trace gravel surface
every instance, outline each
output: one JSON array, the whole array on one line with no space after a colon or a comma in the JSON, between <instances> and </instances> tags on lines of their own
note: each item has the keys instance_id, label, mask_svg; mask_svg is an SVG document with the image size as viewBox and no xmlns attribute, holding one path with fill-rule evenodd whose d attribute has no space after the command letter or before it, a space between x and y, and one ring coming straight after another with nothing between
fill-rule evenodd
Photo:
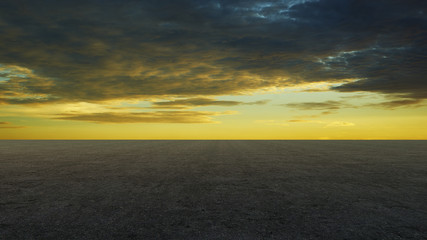
<instances>
[{"instance_id":1,"label":"gravel surface","mask_svg":"<svg viewBox=\"0 0 427 240\"><path fill-rule=\"evenodd\" d=\"M225 239L427 239L427 141L9 141L2 140L0 144L0 239Z\"/></svg>"}]
</instances>

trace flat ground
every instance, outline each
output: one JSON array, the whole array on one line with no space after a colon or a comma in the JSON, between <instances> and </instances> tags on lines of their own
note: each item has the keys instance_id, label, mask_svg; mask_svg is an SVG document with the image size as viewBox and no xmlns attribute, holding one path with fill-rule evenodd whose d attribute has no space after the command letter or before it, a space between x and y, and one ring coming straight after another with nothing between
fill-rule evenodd
<instances>
[{"instance_id":1,"label":"flat ground","mask_svg":"<svg viewBox=\"0 0 427 240\"><path fill-rule=\"evenodd\" d=\"M0 239L427 239L427 141L0 141Z\"/></svg>"}]
</instances>

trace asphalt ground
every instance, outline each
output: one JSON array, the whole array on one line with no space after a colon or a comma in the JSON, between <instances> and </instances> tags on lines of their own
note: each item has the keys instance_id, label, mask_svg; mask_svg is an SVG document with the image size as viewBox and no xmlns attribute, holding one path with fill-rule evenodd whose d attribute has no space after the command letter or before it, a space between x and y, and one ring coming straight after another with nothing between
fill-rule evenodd
<instances>
[{"instance_id":1,"label":"asphalt ground","mask_svg":"<svg viewBox=\"0 0 427 240\"><path fill-rule=\"evenodd\" d=\"M427 141L7 141L0 141L0 239L281 239L427 239Z\"/></svg>"}]
</instances>

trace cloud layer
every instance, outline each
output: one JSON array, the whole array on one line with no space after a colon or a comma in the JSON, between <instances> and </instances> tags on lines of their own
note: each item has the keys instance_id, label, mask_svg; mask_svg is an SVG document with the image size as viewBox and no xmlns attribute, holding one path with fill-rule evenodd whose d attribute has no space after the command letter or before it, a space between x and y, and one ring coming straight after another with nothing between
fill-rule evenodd
<instances>
[{"instance_id":1,"label":"cloud layer","mask_svg":"<svg viewBox=\"0 0 427 240\"><path fill-rule=\"evenodd\" d=\"M204 106L226 106L247 105L261 105L265 104L269 102L268 100L262 100L251 102L231 101L221 100L217 100L210 98L190 98L188 99L180 99L171 101L155 102L152 104L152 108L176 109L190 108Z\"/></svg>"},{"instance_id":2,"label":"cloud layer","mask_svg":"<svg viewBox=\"0 0 427 240\"><path fill-rule=\"evenodd\" d=\"M0 122L0 130L1 128L6 129L11 129L22 128L26 128L23 126L18 126L12 125L8 122Z\"/></svg>"},{"instance_id":3,"label":"cloud layer","mask_svg":"<svg viewBox=\"0 0 427 240\"><path fill-rule=\"evenodd\" d=\"M128 112L124 113L110 112L93 113L73 114L62 114L55 117L55 119L65 120L69 120L86 121L100 123L218 123L214 121L213 122L212 117L215 116L227 114L231 114L234 112L222 112L190 111L157 111L155 112Z\"/></svg>"},{"instance_id":4,"label":"cloud layer","mask_svg":"<svg viewBox=\"0 0 427 240\"><path fill-rule=\"evenodd\" d=\"M369 0L283 0L279 1L207 0L160 1L110 0L61 1L45 0L5 0L0 2L0 104L20 104L62 102L93 102L117 99L142 99L169 96L192 98L181 105L231 105L240 103L229 101L202 100L211 96L243 94L274 87L284 87L316 82L348 82L330 89L342 92L366 91L393 95L396 99L391 105L407 104L427 98L427 45L427 1ZM176 105L177 102L157 102L156 107ZM100 116L84 116L94 120Z\"/></svg>"}]
</instances>

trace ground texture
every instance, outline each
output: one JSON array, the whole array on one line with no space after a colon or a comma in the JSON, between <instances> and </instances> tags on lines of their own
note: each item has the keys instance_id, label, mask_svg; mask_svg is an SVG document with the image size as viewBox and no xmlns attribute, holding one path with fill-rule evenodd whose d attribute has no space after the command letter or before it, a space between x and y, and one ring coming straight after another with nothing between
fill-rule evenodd
<instances>
[{"instance_id":1,"label":"ground texture","mask_svg":"<svg viewBox=\"0 0 427 240\"><path fill-rule=\"evenodd\" d=\"M427 141L0 141L0 239L427 239Z\"/></svg>"}]
</instances>

